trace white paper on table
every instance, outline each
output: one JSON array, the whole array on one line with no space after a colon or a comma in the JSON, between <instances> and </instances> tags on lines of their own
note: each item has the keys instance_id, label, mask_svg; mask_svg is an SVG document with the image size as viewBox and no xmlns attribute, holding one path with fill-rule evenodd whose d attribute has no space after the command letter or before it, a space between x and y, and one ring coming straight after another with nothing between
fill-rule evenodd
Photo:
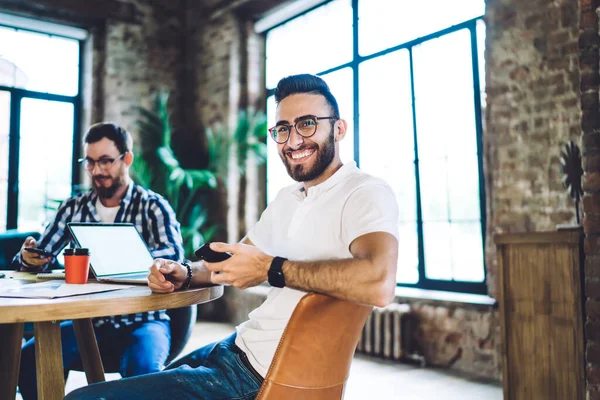
<instances>
[{"instance_id":1,"label":"white paper on table","mask_svg":"<svg viewBox=\"0 0 600 400\"><path fill-rule=\"evenodd\" d=\"M14 284L12 280L0 280L0 297L35 298L55 298L117 290L134 287L131 285L97 283L77 284L68 284L61 280L52 280L45 282L26 284Z\"/></svg>"}]
</instances>

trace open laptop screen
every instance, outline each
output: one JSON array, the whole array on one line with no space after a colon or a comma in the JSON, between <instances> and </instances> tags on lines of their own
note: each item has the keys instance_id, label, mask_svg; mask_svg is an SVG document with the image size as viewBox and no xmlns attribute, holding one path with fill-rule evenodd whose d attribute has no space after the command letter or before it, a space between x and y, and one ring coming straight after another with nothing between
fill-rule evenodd
<instances>
[{"instance_id":1,"label":"open laptop screen","mask_svg":"<svg viewBox=\"0 0 600 400\"><path fill-rule=\"evenodd\" d=\"M68 227L74 239L80 247L91 249L90 262L92 270L97 277L145 272L151 267L153 259L143 239L133 224L109 224L87 223L68 223Z\"/></svg>"}]
</instances>

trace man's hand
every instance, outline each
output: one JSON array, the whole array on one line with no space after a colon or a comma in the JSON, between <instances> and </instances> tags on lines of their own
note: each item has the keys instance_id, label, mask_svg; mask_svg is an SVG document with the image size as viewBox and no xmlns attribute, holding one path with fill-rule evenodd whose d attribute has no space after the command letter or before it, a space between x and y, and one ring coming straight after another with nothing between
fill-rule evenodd
<instances>
[{"instance_id":1,"label":"man's hand","mask_svg":"<svg viewBox=\"0 0 600 400\"><path fill-rule=\"evenodd\" d=\"M25 269L37 270L38 269L47 263L52 260L53 257L44 257L40 255L30 252L23 250L26 248L34 248L37 246L37 242L32 236L27 237L22 246L20 252L20 256L24 263Z\"/></svg>"},{"instance_id":2,"label":"man's hand","mask_svg":"<svg viewBox=\"0 0 600 400\"><path fill-rule=\"evenodd\" d=\"M205 268L212 272L211 278L211 282L215 284L227 284L242 289L258 285L268 279L267 273L273 257L264 253L257 247L239 243L231 245L224 243L219 243L215 242L210 245L212 250L220 252L228 252L232 254L232 257L225 261L217 263L212 263L204 262Z\"/></svg>"},{"instance_id":3,"label":"man's hand","mask_svg":"<svg viewBox=\"0 0 600 400\"><path fill-rule=\"evenodd\" d=\"M148 285L151 290L156 293L169 293L181 288L187 276L187 269L182 265L174 261L159 258L155 260L149 271L148 280Z\"/></svg>"}]
</instances>

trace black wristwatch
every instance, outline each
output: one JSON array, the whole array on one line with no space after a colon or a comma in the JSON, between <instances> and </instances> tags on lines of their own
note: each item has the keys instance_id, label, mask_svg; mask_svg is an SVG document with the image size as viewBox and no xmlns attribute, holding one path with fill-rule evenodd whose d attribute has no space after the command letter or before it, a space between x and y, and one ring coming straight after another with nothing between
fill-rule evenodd
<instances>
[{"instance_id":1,"label":"black wristwatch","mask_svg":"<svg viewBox=\"0 0 600 400\"><path fill-rule=\"evenodd\" d=\"M286 258L278 257L274 257L270 266L268 273L268 281L271 286L281 288L285 287L285 279L282 268L283 263L288 260Z\"/></svg>"}]
</instances>

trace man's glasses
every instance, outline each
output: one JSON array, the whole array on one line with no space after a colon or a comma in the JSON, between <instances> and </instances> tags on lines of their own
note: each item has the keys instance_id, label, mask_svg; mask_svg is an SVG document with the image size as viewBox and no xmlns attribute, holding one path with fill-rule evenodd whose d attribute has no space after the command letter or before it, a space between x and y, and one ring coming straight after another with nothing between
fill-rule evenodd
<instances>
[{"instance_id":1,"label":"man's glasses","mask_svg":"<svg viewBox=\"0 0 600 400\"><path fill-rule=\"evenodd\" d=\"M109 170L112 166L114 162L124 157L127 152L120 154L117 158L113 158L103 157L98 160L94 160L88 157L84 158L78 159L78 162L82 164L84 168L91 172L94 170L96 163L101 171L105 171Z\"/></svg>"},{"instance_id":2,"label":"man's glasses","mask_svg":"<svg viewBox=\"0 0 600 400\"><path fill-rule=\"evenodd\" d=\"M335 120L338 118L331 116L325 117L307 116L298 120L293 124L279 124L269 129L269 132L272 139L279 144L283 144L287 142L289 138L292 127L294 127L298 133L300 135L305 138L311 137L316 133L318 121L324 119Z\"/></svg>"}]
</instances>

